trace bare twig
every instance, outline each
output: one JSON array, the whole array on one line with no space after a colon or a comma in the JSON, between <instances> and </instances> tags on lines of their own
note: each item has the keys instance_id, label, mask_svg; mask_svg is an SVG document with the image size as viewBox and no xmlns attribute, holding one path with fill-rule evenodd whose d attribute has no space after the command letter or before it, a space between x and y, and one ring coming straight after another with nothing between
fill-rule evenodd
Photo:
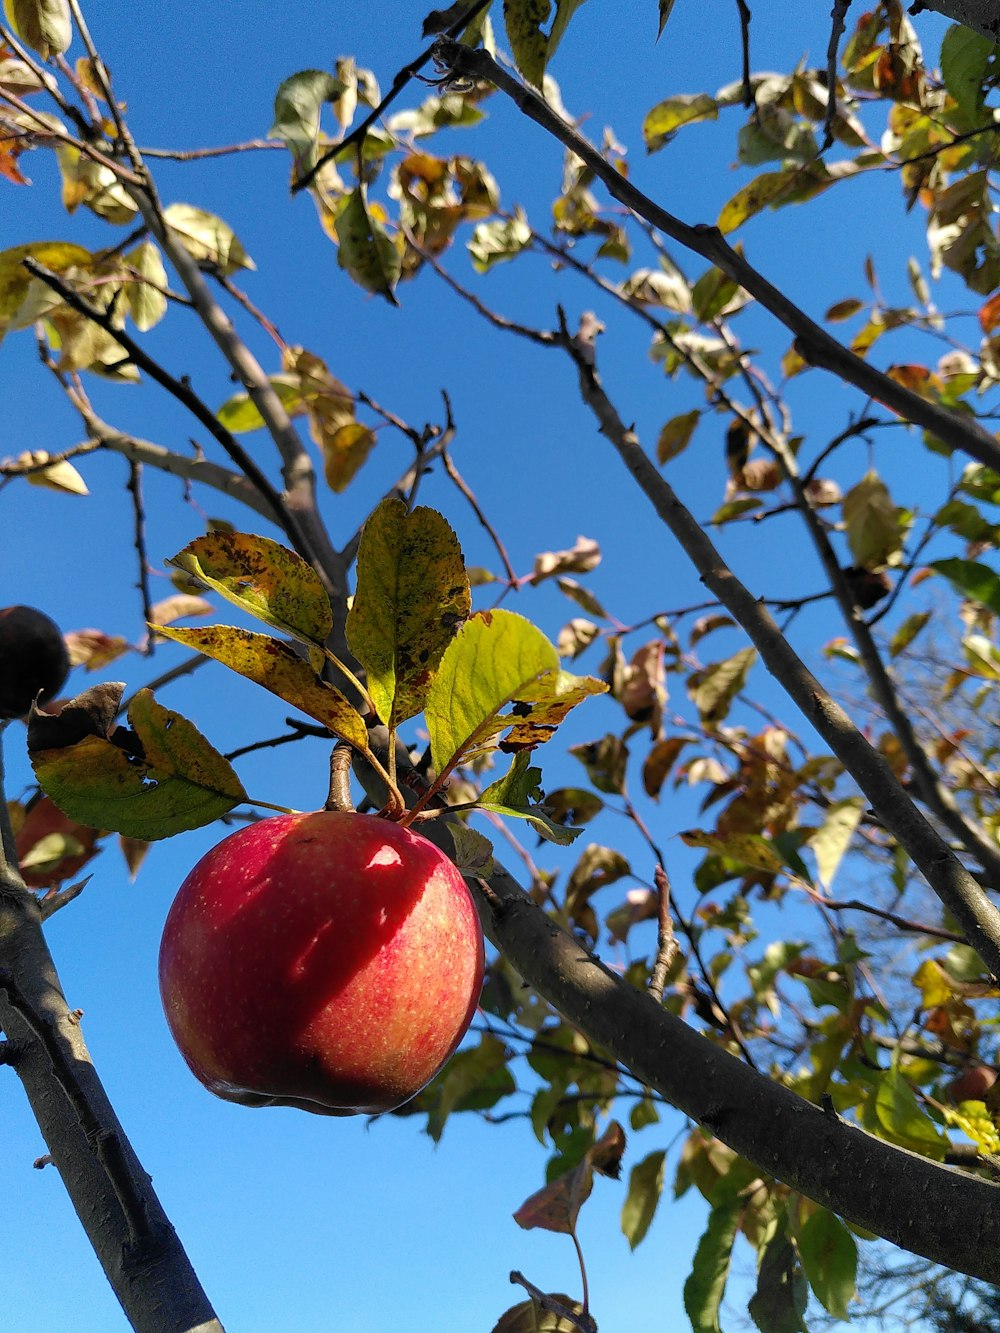
<instances>
[{"instance_id":1,"label":"bare twig","mask_svg":"<svg viewBox=\"0 0 1000 1333\"><path fill-rule=\"evenodd\" d=\"M821 153L833 145L834 139L833 127L836 115L837 99L837 66L840 40L844 32L847 12L850 8L851 0L834 0L831 16L831 28L827 51L827 105L824 120L824 138L820 149Z\"/></svg>"},{"instance_id":2,"label":"bare twig","mask_svg":"<svg viewBox=\"0 0 1000 1333\"><path fill-rule=\"evenodd\" d=\"M149 581L149 564L145 531L145 514L142 491L142 465L133 459L129 464L129 479L127 485L132 500L134 523L134 542L138 563L138 575L137 586L141 596L143 621L147 625L153 622L153 615ZM150 635L147 640L146 655L152 656L154 651L155 635Z\"/></svg>"},{"instance_id":3,"label":"bare twig","mask_svg":"<svg viewBox=\"0 0 1000 1333\"><path fill-rule=\"evenodd\" d=\"M665 984L678 952L678 945L674 932L670 904L672 895L669 881L665 868L658 862L654 871L654 878L658 902L658 930L657 951L655 961L647 988L648 993L657 1001L662 1001Z\"/></svg>"},{"instance_id":4,"label":"bare twig","mask_svg":"<svg viewBox=\"0 0 1000 1333\"><path fill-rule=\"evenodd\" d=\"M287 510L279 494L258 466L184 379L175 378L156 361L125 331L117 327L111 317L84 298L58 276L28 256L22 262L31 273L59 294L65 303L109 333L123 348L134 365L180 401L223 448L227 454L267 501L273 521L284 530L300 553L306 545L291 514Z\"/></svg>"},{"instance_id":5,"label":"bare twig","mask_svg":"<svg viewBox=\"0 0 1000 1333\"><path fill-rule=\"evenodd\" d=\"M751 108L754 104L754 94L751 76L750 32L752 14L746 0L736 0L740 23L742 56L741 73L743 92L743 105L747 108Z\"/></svg>"}]
</instances>

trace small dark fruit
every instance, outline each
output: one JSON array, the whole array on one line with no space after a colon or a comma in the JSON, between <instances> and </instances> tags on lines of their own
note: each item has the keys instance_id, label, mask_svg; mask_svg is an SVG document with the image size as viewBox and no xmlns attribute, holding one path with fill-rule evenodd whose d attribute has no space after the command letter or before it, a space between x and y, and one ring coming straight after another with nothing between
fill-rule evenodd
<instances>
[{"instance_id":1,"label":"small dark fruit","mask_svg":"<svg viewBox=\"0 0 1000 1333\"><path fill-rule=\"evenodd\" d=\"M0 609L0 719L23 717L40 692L42 701L49 700L60 690L66 679L70 666L70 660L62 633L52 619L37 609L20 604Z\"/></svg>"}]
</instances>

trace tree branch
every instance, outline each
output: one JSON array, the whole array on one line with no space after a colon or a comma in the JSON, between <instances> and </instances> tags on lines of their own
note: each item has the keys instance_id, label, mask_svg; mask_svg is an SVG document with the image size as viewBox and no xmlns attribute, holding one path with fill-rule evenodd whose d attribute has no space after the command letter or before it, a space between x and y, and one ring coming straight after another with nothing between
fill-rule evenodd
<instances>
[{"instance_id":1,"label":"tree branch","mask_svg":"<svg viewBox=\"0 0 1000 1333\"><path fill-rule=\"evenodd\" d=\"M888 766L803 663L781 634L768 610L734 575L701 527L647 457L633 431L624 425L604 391L595 368L592 342L566 336L564 346L578 369L582 396L631 474L696 567L703 582L744 628L769 670L857 782L884 824L913 860L946 907L954 915L993 976L1000 977L1000 914L979 885L915 806Z\"/></svg>"},{"instance_id":2,"label":"tree branch","mask_svg":"<svg viewBox=\"0 0 1000 1333\"><path fill-rule=\"evenodd\" d=\"M796 335L801 355L811 364L826 369L951 446L1000 471L1000 447L992 434L979 424L928 401L883 374L830 335L734 250L715 225L683 223L644 194L534 91L506 72L485 52L442 39L436 44L435 57L441 65L460 77L486 80L508 96L521 111L584 161L616 199L672 239L710 261L740 285Z\"/></svg>"},{"instance_id":3,"label":"tree branch","mask_svg":"<svg viewBox=\"0 0 1000 1333\"><path fill-rule=\"evenodd\" d=\"M58 1169L82 1225L133 1328L142 1333L222 1333L222 1327L111 1106L90 1059L78 1021L71 1015L42 932L38 905L17 870L2 783L2 762L0 758L0 905L0 1025L18 1052L14 1064L52 1159Z\"/></svg>"}]
</instances>

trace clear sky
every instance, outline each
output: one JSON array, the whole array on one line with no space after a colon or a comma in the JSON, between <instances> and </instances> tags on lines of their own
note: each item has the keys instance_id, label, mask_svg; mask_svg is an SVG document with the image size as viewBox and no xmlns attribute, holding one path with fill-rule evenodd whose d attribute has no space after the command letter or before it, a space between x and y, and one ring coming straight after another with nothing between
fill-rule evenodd
<instances>
[{"instance_id":1,"label":"clear sky","mask_svg":"<svg viewBox=\"0 0 1000 1333\"><path fill-rule=\"evenodd\" d=\"M485 1333L517 1295L506 1275L517 1267L542 1288L580 1291L570 1240L517 1228L510 1215L542 1181L546 1155L521 1119L496 1126L456 1117L436 1148L412 1120L332 1121L289 1111L252 1112L214 1100L187 1073L167 1034L156 989L156 947L170 899L187 870L219 836L208 828L154 848L133 886L109 845L83 898L55 919L48 933L70 1003L85 1009L84 1032L116 1108L226 1326L235 1332L388 1333L403 1329ZM601 541L605 561L586 582L624 622L703 598L703 592L579 405L568 365L480 324L430 273L400 289L401 310L364 295L346 281L305 197L289 200L287 156L274 151L161 168L161 195L216 211L232 225L258 266L244 285L286 337L324 356L335 374L415 424L440 419L440 390L450 392L459 428L454 457L504 536L518 572L527 572L537 551L571 546L579 533ZM405 4L212 5L134 0L127 6L91 3L89 19L141 146L187 148L263 137L271 123L274 90L287 75L352 54L388 87L395 71L418 54L424 6ZM692 128L661 154L645 159L639 126L647 108L670 94L714 89L740 76L736 6L682 0L656 45L656 6L590 0L575 19L553 68L566 104L596 138L607 124L627 146L634 180L688 222L711 221L747 175L731 168L739 119ZM124 468L117 458L94 458L81 467L93 494L84 500L17 485L0 493L0 602L40 605L66 629L93 626L137 640L142 632ZM4 1333L116 1333L125 1323L52 1170L31 1170L43 1147L13 1074L2 1080L5 1147L0 1183L9 1204L4 1263ZM862 257L873 253L890 299L906 300L905 256L925 252L919 218L903 216L893 181L869 178L748 225L744 238L750 258L813 314L863 289ZM680 1291L706 1212L697 1199L664 1208L634 1257L617 1227L624 1187L600 1178L580 1226L601 1333L685 1327ZM497 96L486 103L487 122L452 142L491 166L507 206L520 201L541 229L559 182L562 152ZM700 403L696 386L665 380L647 357L647 332L610 311L600 365L621 413L651 446L663 421ZM29 334L15 334L0 349L5 453L68 447L81 429L37 362ZM214 666L162 697L198 724L222 751L282 730L283 710ZM0 249L42 237L109 245L116 236L89 215L68 219L56 205L52 165L37 152L21 160L32 189L0 183ZM573 318L596 302L591 289L552 277L540 258L490 273L480 292L511 318L551 327L560 300ZM801 58L824 63L829 6L772 3L754 13L754 68L788 70ZM313 744L255 755L239 770L254 795L304 809L323 802L326 776L324 747ZM772 529L739 528L725 542L756 592L792 597L818 588L819 580ZM157 566L203 530L204 514L248 521L213 493L185 500L174 482L148 479L150 557ZM208 340L177 312L149 336L149 347L215 406L233 391ZM95 403L113 424L181 449L193 425L158 392L96 385ZM338 545L408 462L407 445L385 432L369 467L346 496L323 501ZM678 460L670 478L700 516L720 504L725 477L721 443L707 435ZM830 438L860 406L813 372L791 390L798 430ZM436 476L420 496L449 516L472 564L496 566L495 555L464 502ZM576 609L548 588L511 603L554 635ZM739 326L774 372L790 335L756 312ZM684 870L684 853L674 835L697 820L684 795L665 800L657 830ZM174 661L168 648L149 663L132 656L105 674L137 686ZM676 1115L638 1138L624 1165L673 1142L682 1126ZM5 740L12 798L30 781L19 726ZM799 647L813 657L833 629L820 613L798 623ZM599 736L609 715L595 702L567 727L574 741ZM595 835L631 853L649 874L620 822ZM547 787L583 776L553 752ZM257 355L277 370L275 349L251 334ZM547 847L537 855L547 866L573 862ZM270 466L263 436L249 438L256 456ZM693 276L702 262L676 256Z\"/></svg>"}]
</instances>

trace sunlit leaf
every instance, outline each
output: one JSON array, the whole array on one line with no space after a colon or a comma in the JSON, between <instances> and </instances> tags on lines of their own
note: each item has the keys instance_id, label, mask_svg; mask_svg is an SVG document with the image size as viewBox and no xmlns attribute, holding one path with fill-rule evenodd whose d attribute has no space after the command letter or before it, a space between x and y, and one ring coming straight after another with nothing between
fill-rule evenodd
<instances>
[{"instance_id":1,"label":"sunlit leaf","mask_svg":"<svg viewBox=\"0 0 1000 1333\"><path fill-rule=\"evenodd\" d=\"M232 627L219 625L200 628L161 628L158 633L210 657L263 687L325 726L334 734L363 752L368 753L367 729L363 718L340 692L320 678L307 661L298 655L291 646L274 638Z\"/></svg>"},{"instance_id":2,"label":"sunlit leaf","mask_svg":"<svg viewBox=\"0 0 1000 1333\"><path fill-rule=\"evenodd\" d=\"M191 575L217 592L227 600L282 633L287 634L311 647L310 661L317 670L322 666L323 656L318 652L331 632L333 620L328 596L317 574L301 557L271 539L250 534L213 532L194 540L167 563Z\"/></svg>"},{"instance_id":3,"label":"sunlit leaf","mask_svg":"<svg viewBox=\"0 0 1000 1333\"><path fill-rule=\"evenodd\" d=\"M856 1291L856 1276L858 1259L857 1244L847 1227L833 1214L825 1209L820 1208L811 1215L797 1235L798 1250L809 1285L826 1310L838 1319L850 1319L848 1306Z\"/></svg>"},{"instance_id":4,"label":"sunlit leaf","mask_svg":"<svg viewBox=\"0 0 1000 1333\"><path fill-rule=\"evenodd\" d=\"M4 0L4 12L15 34L46 60L67 50L72 41L72 25L68 0Z\"/></svg>"},{"instance_id":5,"label":"sunlit leaf","mask_svg":"<svg viewBox=\"0 0 1000 1333\"><path fill-rule=\"evenodd\" d=\"M691 95L676 95L657 104L645 116L642 127L643 136L647 152L651 153L657 151L670 141L683 125L700 121L718 119L718 105L715 99L706 93Z\"/></svg>"},{"instance_id":6,"label":"sunlit leaf","mask_svg":"<svg viewBox=\"0 0 1000 1333\"><path fill-rule=\"evenodd\" d=\"M503 711L535 684L545 672L557 673L560 664L555 648L539 630L523 617L507 611L476 614L464 624L446 650L428 694L425 709L435 767L442 772L457 755L477 750L518 719Z\"/></svg>"},{"instance_id":7,"label":"sunlit leaf","mask_svg":"<svg viewBox=\"0 0 1000 1333\"><path fill-rule=\"evenodd\" d=\"M664 1182L665 1150L658 1150L649 1154L633 1168L630 1174L628 1190L621 1216L621 1228L633 1250L640 1244L648 1232L661 1196Z\"/></svg>"},{"instance_id":8,"label":"sunlit leaf","mask_svg":"<svg viewBox=\"0 0 1000 1333\"><path fill-rule=\"evenodd\" d=\"M531 229L524 214L520 209L516 209L512 218L480 223L476 226L468 246L474 269L480 273L485 273L497 263L513 258L531 244Z\"/></svg>"},{"instance_id":9,"label":"sunlit leaf","mask_svg":"<svg viewBox=\"0 0 1000 1333\"><path fill-rule=\"evenodd\" d=\"M809 837L808 842L816 858L819 879L825 889L829 891L833 878L861 820L866 804L862 798L848 798L834 803L826 809L821 827Z\"/></svg>"},{"instance_id":10,"label":"sunlit leaf","mask_svg":"<svg viewBox=\"0 0 1000 1333\"><path fill-rule=\"evenodd\" d=\"M90 495L88 487L78 470L67 460L60 460L40 469L34 469L27 473L26 479L30 484L66 494L83 496Z\"/></svg>"},{"instance_id":11,"label":"sunlit leaf","mask_svg":"<svg viewBox=\"0 0 1000 1333\"><path fill-rule=\"evenodd\" d=\"M359 186L353 190L338 204L336 214L336 231L338 242L338 263L358 285L367 291L383 296L392 304L397 304L393 291L400 276L402 263L400 253L380 222L373 216L367 205L363 189Z\"/></svg>"},{"instance_id":12,"label":"sunlit leaf","mask_svg":"<svg viewBox=\"0 0 1000 1333\"><path fill-rule=\"evenodd\" d=\"M159 248L151 241L146 240L125 255L126 264L136 273L138 280L127 283L124 289L132 318L140 331L148 331L162 319L167 309L167 299L163 290L169 285Z\"/></svg>"},{"instance_id":13,"label":"sunlit leaf","mask_svg":"<svg viewBox=\"0 0 1000 1333\"><path fill-rule=\"evenodd\" d=\"M27 294L32 278L22 261L29 256L50 271L61 274L74 267L86 267L91 261L92 257L89 251L69 242L53 241L24 244L0 252L0 330L4 321L14 316L18 311Z\"/></svg>"},{"instance_id":14,"label":"sunlit leaf","mask_svg":"<svg viewBox=\"0 0 1000 1333\"><path fill-rule=\"evenodd\" d=\"M291 152L296 174L300 175L310 170L317 160L321 110L324 103L330 102L345 90L341 81L326 71L305 70L291 76L280 84L275 97L274 122L266 137L282 139Z\"/></svg>"},{"instance_id":15,"label":"sunlit leaf","mask_svg":"<svg viewBox=\"0 0 1000 1333\"><path fill-rule=\"evenodd\" d=\"M198 207L176 202L164 210L164 220L169 228L176 233L182 245L195 261L216 267L224 274L230 274L240 269L252 270L256 267L229 226L217 216Z\"/></svg>"},{"instance_id":16,"label":"sunlit leaf","mask_svg":"<svg viewBox=\"0 0 1000 1333\"><path fill-rule=\"evenodd\" d=\"M212 822L247 797L231 766L184 717L157 704L147 689L137 694L129 710L129 721L135 733L139 758L100 736L88 736L67 748L34 750L30 757L40 784L65 813L81 823L146 840L156 840Z\"/></svg>"},{"instance_id":17,"label":"sunlit leaf","mask_svg":"<svg viewBox=\"0 0 1000 1333\"><path fill-rule=\"evenodd\" d=\"M354 420L339 426L331 432L324 429L326 422L314 411L310 411L311 432L323 449L324 457L324 476L332 491L338 495L343 492L363 465L376 442L375 432L369 427Z\"/></svg>"},{"instance_id":18,"label":"sunlit leaf","mask_svg":"<svg viewBox=\"0 0 1000 1333\"><path fill-rule=\"evenodd\" d=\"M384 499L364 525L357 560L357 589L346 625L349 646L367 672L367 685L381 720L393 727L420 712L442 655L471 610L470 592L458 539L445 519L432 508L419 507L410 513L402 500Z\"/></svg>"}]
</instances>

